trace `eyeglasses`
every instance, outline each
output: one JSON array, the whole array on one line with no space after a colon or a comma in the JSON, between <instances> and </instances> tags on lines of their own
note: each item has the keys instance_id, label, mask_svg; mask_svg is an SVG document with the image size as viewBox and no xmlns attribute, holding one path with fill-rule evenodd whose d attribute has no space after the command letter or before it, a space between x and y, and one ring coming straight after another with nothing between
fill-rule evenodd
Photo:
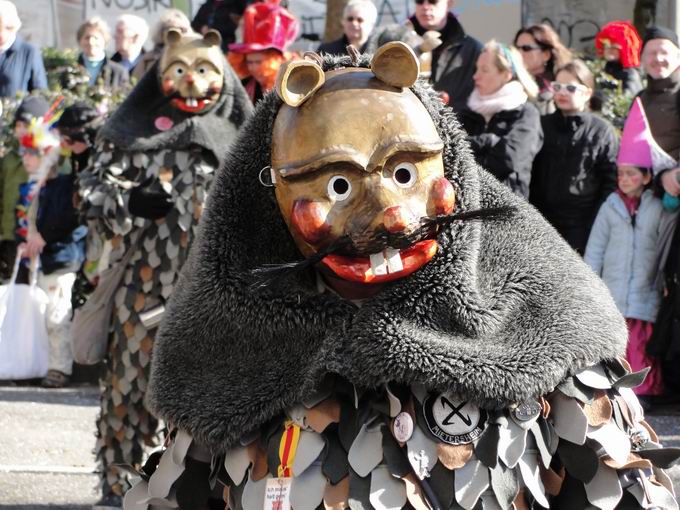
<instances>
[{"instance_id":1,"label":"eyeglasses","mask_svg":"<svg viewBox=\"0 0 680 510\"><path fill-rule=\"evenodd\" d=\"M528 52L542 49L540 46L536 45L519 45L521 46L516 46L519 51L524 52Z\"/></svg>"},{"instance_id":2,"label":"eyeglasses","mask_svg":"<svg viewBox=\"0 0 680 510\"><path fill-rule=\"evenodd\" d=\"M564 84L557 82L552 82L550 85L551 90L556 93L564 90L565 91L573 95L577 90L583 90L588 88L581 84Z\"/></svg>"},{"instance_id":3,"label":"eyeglasses","mask_svg":"<svg viewBox=\"0 0 680 510\"><path fill-rule=\"evenodd\" d=\"M428 3L431 5L437 5L439 2L439 0L415 0L415 3L418 5L423 5L424 3Z\"/></svg>"},{"instance_id":4,"label":"eyeglasses","mask_svg":"<svg viewBox=\"0 0 680 510\"><path fill-rule=\"evenodd\" d=\"M347 16L346 19L346 21L351 23L355 21L356 21L360 24L361 24L365 21L364 18L360 17L352 16Z\"/></svg>"}]
</instances>

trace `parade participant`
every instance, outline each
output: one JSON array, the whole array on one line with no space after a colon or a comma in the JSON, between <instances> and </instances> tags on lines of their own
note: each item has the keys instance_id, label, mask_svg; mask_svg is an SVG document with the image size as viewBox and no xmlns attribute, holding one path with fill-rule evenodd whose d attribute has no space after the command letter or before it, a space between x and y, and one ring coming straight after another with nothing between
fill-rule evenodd
<instances>
[{"instance_id":1,"label":"parade participant","mask_svg":"<svg viewBox=\"0 0 680 510\"><path fill-rule=\"evenodd\" d=\"M34 120L21 140L22 160L29 177L28 181L20 186L17 207L17 232L18 250L26 257L24 261L27 267L35 257L39 257L37 283L46 293L48 301L45 317L49 344L48 373L41 383L43 387L60 388L68 384L73 369L70 329L72 311L71 294L77 271L84 260L84 246L87 229L79 224L77 211L72 203L73 182L69 175L60 174L58 169L59 151L59 139L51 129L53 121L51 109L45 116Z\"/></svg>"},{"instance_id":2,"label":"parade participant","mask_svg":"<svg viewBox=\"0 0 680 510\"><path fill-rule=\"evenodd\" d=\"M614 21L605 25L596 36L595 44L598 55L606 60L604 71L619 81L623 92L632 96L637 95L643 88L639 70L642 41L636 29L631 23L624 21Z\"/></svg>"},{"instance_id":3,"label":"parade participant","mask_svg":"<svg viewBox=\"0 0 680 510\"><path fill-rule=\"evenodd\" d=\"M343 36L336 40L324 43L319 46L317 50L320 54L328 53L338 55L347 55L346 47L351 44L356 47L364 54L367 50L369 39L375 26L377 18L377 10L375 5L372 0L352 0L344 7L342 19Z\"/></svg>"},{"instance_id":4,"label":"parade participant","mask_svg":"<svg viewBox=\"0 0 680 510\"><path fill-rule=\"evenodd\" d=\"M299 31L299 21L276 0L269 2L258 2L246 8L243 18L243 42L230 44L229 48L228 61L241 79L246 90L253 103L257 103L265 93L272 89L278 70L283 63L290 59L292 55L287 52L288 46L294 41Z\"/></svg>"},{"instance_id":5,"label":"parade participant","mask_svg":"<svg viewBox=\"0 0 680 510\"><path fill-rule=\"evenodd\" d=\"M49 103L43 98L39 96L27 96L20 104L15 113L13 130L14 138L11 143L10 148L3 157L0 163L0 269L3 278L10 278L16 255L16 238L15 233L16 213L15 209L19 196L19 186L29 179L23 164L20 149L20 141L27 132L31 122L45 115L49 108Z\"/></svg>"},{"instance_id":6,"label":"parade participant","mask_svg":"<svg viewBox=\"0 0 680 510\"><path fill-rule=\"evenodd\" d=\"M65 109L55 125L59 132L62 146L70 152L71 173L75 179L88 165L93 153L93 149L97 133L104 122L104 117L92 106L83 101L79 101Z\"/></svg>"},{"instance_id":7,"label":"parade participant","mask_svg":"<svg viewBox=\"0 0 680 510\"><path fill-rule=\"evenodd\" d=\"M203 36L188 34L172 29L166 35L166 44L162 58L143 78L100 131L91 168L80 176L83 213L92 229L109 239L108 259L111 265L127 260L127 268L115 294L111 339L105 374L102 381L101 409L97 424L97 454L103 478L103 505L119 503L127 484L125 475L116 464L140 464L144 446L154 444L157 423L143 403L157 322L172 292L196 231L210 183L239 127L250 114L252 107L236 76L225 62L218 32L210 31ZM100 259L100 272L107 265Z\"/></svg>"},{"instance_id":8,"label":"parade participant","mask_svg":"<svg viewBox=\"0 0 680 510\"><path fill-rule=\"evenodd\" d=\"M591 227L601 205L610 193L617 188L616 160L619 144L618 137L612 125L604 119L590 111L589 103L595 87L594 76L583 62L577 60L557 70L556 81L551 84L558 110L541 118L544 137L543 146L535 158L532 170L530 188L530 200L536 207L578 253L584 253Z\"/></svg>"},{"instance_id":9,"label":"parade participant","mask_svg":"<svg viewBox=\"0 0 680 510\"><path fill-rule=\"evenodd\" d=\"M619 356L625 347L627 328L605 286L534 209L476 164L454 115L432 90L418 82L418 57L405 45L396 41L378 49L374 56L330 57L291 62L280 70L275 94L266 97L240 136L213 187L202 228L158 336L155 348L148 400L156 414L172 427L166 449L150 457L139 482L125 497L125 508L201 508L210 495L221 491L232 508L498 508L607 508L675 505L670 480L659 467L678 455L659 446L631 390L644 375L631 373Z\"/></svg>"},{"instance_id":10,"label":"parade participant","mask_svg":"<svg viewBox=\"0 0 680 510\"><path fill-rule=\"evenodd\" d=\"M518 51L492 40L485 45L478 59L474 76L475 88L468 101L468 107L460 113L459 117L471 144L477 162L521 196L528 198L533 159L541 148L543 136L539 111L529 100L536 98L538 87L524 66Z\"/></svg>"}]
</instances>

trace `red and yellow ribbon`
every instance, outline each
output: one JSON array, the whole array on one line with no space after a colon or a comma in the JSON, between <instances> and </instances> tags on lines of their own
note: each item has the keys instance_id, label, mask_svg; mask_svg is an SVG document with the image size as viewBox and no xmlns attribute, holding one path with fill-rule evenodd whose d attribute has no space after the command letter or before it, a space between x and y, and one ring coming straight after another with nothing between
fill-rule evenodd
<instances>
[{"instance_id":1,"label":"red and yellow ribbon","mask_svg":"<svg viewBox=\"0 0 680 510\"><path fill-rule=\"evenodd\" d=\"M281 439L279 449L279 454L280 464L278 468L278 477L283 478L293 477L292 469L292 465L294 461L299 441L301 428L293 422L289 420L285 422L284 428L284 432Z\"/></svg>"}]
</instances>

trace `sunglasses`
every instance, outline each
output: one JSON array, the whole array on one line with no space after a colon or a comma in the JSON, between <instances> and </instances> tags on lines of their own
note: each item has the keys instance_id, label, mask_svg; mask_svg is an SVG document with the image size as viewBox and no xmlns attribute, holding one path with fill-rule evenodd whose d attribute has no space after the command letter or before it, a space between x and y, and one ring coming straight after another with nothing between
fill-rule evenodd
<instances>
[{"instance_id":1,"label":"sunglasses","mask_svg":"<svg viewBox=\"0 0 680 510\"><path fill-rule=\"evenodd\" d=\"M519 45L521 46L516 46L519 51L524 52L529 52L542 49L540 46L536 45Z\"/></svg>"},{"instance_id":2,"label":"sunglasses","mask_svg":"<svg viewBox=\"0 0 680 510\"><path fill-rule=\"evenodd\" d=\"M550 85L551 90L556 93L564 90L565 91L573 95L577 90L584 90L586 87L580 84L564 84L557 82L552 82Z\"/></svg>"},{"instance_id":3,"label":"sunglasses","mask_svg":"<svg viewBox=\"0 0 680 510\"><path fill-rule=\"evenodd\" d=\"M439 0L415 0L415 3L418 5L422 5L425 3L427 3L431 5L437 5L439 2Z\"/></svg>"},{"instance_id":4,"label":"sunglasses","mask_svg":"<svg viewBox=\"0 0 680 510\"><path fill-rule=\"evenodd\" d=\"M356 21L360 24L361 24L365 21L364 18L360 17L351 16L347 16L346 19L346 21L351 23L355 21Z\"/></svg>"}]
</instances>

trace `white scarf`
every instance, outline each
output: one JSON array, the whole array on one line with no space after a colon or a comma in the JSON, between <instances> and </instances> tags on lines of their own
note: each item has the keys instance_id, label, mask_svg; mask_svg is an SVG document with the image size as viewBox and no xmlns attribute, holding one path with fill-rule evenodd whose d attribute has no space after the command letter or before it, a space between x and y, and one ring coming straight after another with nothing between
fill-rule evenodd
<instances>
[{"instance_id":1,"label":"white scarf","mask_svg":"<svg viewBox=\"0 0 680 510\"><path fill-rule=\"evenodd\" d=\"M492 94L484 95L479 94L478 89L474 89L469 98L467 104L470 109L482 115L487 123L497 112L516 109L527 102L528 97L519 81L513 80L502 86L499 90Z\"/></svg>"}]
</instances>

